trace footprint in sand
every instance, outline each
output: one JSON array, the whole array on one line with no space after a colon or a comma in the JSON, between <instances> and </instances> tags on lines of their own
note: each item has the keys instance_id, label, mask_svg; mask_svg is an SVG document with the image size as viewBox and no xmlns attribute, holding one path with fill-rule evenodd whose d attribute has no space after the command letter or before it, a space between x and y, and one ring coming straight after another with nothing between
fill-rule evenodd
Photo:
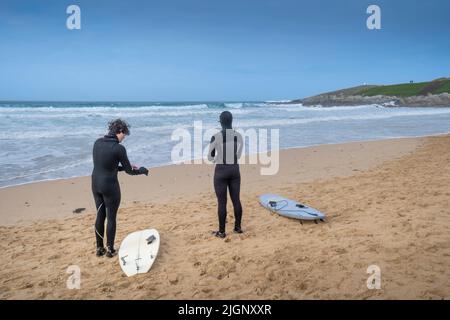
<instances>
[{"instance_id":1,"label":"footprint in sand","mask_svg":"<svg viewBox=\"0 0 450 320\"><path fill-rule=\"evenodd\" d=\"M204 293L208 294L209 293L213 290L209 288L203 288L201 291Z\"/></svg>"},{"instance_id":2,"label":"footprint in sand","mask_svg":"<svg viewBox=\"0 0 450 320\"><path fill-rule=\"evenodd\" d=\"M175 274L171 274L168 276L168 280L170 284L175 285L179 282L180 278L181 277Z\"/></svg>"},{"instance_id":3,"label":"footprint in sand","mask_svg":"<svg viewBox=\"0 0 450 320\"><path fill-rule=\"evenodd\" d=\"M23 284L20 288L21 289L28 289L33 288L34 285L31 283L27 283Z\"/></svg>"}]
</instances>

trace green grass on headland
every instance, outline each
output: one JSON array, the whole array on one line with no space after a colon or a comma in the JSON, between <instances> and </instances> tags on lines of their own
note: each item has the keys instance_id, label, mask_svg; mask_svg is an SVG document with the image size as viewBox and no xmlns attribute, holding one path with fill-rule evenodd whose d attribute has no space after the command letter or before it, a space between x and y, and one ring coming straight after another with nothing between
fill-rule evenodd
<instances>
[{"instance_id":1,"label":"green grass on headland","mask_svg":"<svg viewBox=\"0 0 450 320\"><path fill-rule=\"evenodd\" d=\"M435 90L434 94L446 93L450 93L450 79L448 79L436 90Z\"/></svg>"},{"instance_id":2,"label":"green grass on headland","mask_svg":"<svg viewBox=\"0 0 450 320\"><path fill-rule=\"evenodd\" d=\"M411 83L392 85L375 86L370 88L363 88L355 94L366 96L374 96L378 95L393 96L405 97L423 95L431 94L450 93L450 78L441 78L429 82Z\"/></svg>"}]
</instances>

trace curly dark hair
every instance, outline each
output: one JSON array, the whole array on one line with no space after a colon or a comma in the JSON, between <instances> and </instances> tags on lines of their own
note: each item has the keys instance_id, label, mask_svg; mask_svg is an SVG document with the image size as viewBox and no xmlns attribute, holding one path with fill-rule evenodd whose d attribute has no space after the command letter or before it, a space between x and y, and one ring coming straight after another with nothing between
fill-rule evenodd
<instances>
[{"instance_id":1,"label":"curly dark hair","mask_svg":"<svg viewBox=\"0 0 450 320\"><path fill-rule=\"evenodd\" d=\"M108 124L109 135L113 135L121 133L123 133L126 135L130 135L130 128L131 126L125 121L121 119L117 119L110 121Z\"/></svg>"}]
</instances>

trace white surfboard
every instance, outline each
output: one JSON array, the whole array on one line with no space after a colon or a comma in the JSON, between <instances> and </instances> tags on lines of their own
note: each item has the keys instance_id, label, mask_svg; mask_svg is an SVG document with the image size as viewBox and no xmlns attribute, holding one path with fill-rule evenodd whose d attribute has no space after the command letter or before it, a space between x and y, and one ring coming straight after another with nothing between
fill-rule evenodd
<instances>
[{"instance_id":1,"label":"white surfboard","mask_svg":"<svg viewBox=\"0 0 450 320\"><path fill-rule=\"evenodd\" d=\"M145 273L149 271L157 255L160 243L160 237L158 231L155 229L148 229L140 231L134 232L126 236L126 237L122 242L120 246L118 256L120 265L124 273L129 277L141 273Z\"/></svg>"}]
</instances>

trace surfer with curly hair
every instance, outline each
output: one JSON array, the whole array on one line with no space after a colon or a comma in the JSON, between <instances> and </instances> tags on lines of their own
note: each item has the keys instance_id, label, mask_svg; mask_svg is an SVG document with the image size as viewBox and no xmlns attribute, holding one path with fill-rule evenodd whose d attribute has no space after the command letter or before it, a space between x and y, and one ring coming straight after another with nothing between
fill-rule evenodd
<instances>
[{"instance_id":1,"label":"surfer with curly hair","mask_svg":"<svg viewBox=\"0 0 450 320\"><path fill-rule=\"evenodd\" d=\"M119 182L117 176L118 171L124 171L130 175L148 175L148 170L144 167L138 168L130 164L125 147L120 144L126 136L130 134L130 125L121 119L117 119L109 122L108 134L96 141L93 148L93 160L94 166L92 174L92 191L97 211L97 215L95 225L95 232L97 248L96 255L101 256L113 257L117 252L114 248L114 244L116 229L116 217L121 199L121 192ZM107 249L104 248L105 219L107 219L107 226L106 230L107 240Z\"/></svg>"}]
</instances>

